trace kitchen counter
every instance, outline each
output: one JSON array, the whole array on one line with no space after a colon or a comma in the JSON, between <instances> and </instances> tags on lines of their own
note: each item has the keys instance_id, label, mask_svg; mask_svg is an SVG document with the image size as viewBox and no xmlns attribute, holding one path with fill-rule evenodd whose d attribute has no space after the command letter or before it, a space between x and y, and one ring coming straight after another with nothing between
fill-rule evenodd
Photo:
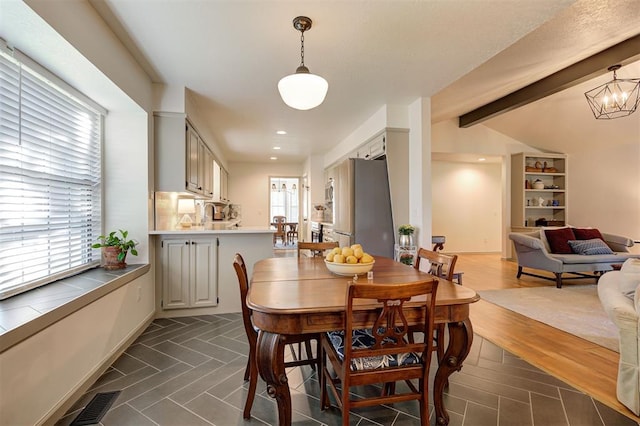
<instances>
[{"instance_id":1,"label":"kitchen counter","mask_svg":"<svg viewBox=\"0 0 640 426\"><path fill-rule=\"evenodd\" d=\"M204 226L193 226L190 228L186 228L167 230L153 230L148 233L151 235L174 235L197 234L206 234L210 235L225 234L241 234L274 233L276 229L273 229L268 226L236 226L236 222L213 222Z\"/></svg>"}]
</instances>

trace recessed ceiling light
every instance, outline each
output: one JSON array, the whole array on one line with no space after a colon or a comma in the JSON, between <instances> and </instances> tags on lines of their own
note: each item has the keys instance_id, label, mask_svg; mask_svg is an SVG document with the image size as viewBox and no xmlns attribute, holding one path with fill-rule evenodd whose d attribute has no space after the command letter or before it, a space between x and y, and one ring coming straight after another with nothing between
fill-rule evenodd
<instances>
[{"instance_id":1,"label":"recessed ceiling light","mask_svg":"<svg viewBox=\"0 0 640 426\"><path fill-rule=\"evenodd\" d=\"M478 161L483 162L481 161L486 161L486 158L478 158Z\"/></svg>"},{"instance_id":2,"label":"recessed ceiling light","mask_svg":"<svg viewBox=\"0 0 640 426\"><path fill-rule=\"evenodd\" d=\"M277 160L277 157L270 157L270 160Z\"/></svg>"},{"instance_id":3,"label":"recessed ceiling light","mask_svg":"<svg viewBox=\"0 0 640 426\"><path fill-rule=\"evenodd\" d=\"M278 130L276 133L279 135L286 135L287 133L286 131L282 130Z\"/></svg>"},{"instance_id":4,"label":"recessed ceiling light","mask_svg":"<svg viewBox=\"0 0 640 426\"><path fill-rule=\"evenodd\" d=\"M279 146L275 146L271 149L275 150L279 150L282 148Z\"/></svg>"}]
</instances>

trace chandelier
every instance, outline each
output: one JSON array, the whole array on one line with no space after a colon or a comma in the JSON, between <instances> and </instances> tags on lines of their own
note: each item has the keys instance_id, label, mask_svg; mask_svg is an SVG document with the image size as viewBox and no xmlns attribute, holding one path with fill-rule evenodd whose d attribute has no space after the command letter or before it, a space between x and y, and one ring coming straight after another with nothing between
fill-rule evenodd
<instances>
[{"instance_id":1,"label":"chandelier","mask_svg":"<svg viewBox=\"0 0 640 426\"><path fill-rule=\"evenodd\" d=\"M298 16L293 21L293 25L295 29L301 32L301 63L294 74L283 77L278 84L278 89L283 100L287 105L295 109L302 110L308 110L316 107L324 101L328 88L328 84L326 80L320 76L311 74L304 63L304 32L309 30L312 25L312 20L304 16Z\"/></svg>"},{"instance_id":2,"label":"chandelier","mask_svg":"<svg viewBox=\"0 0 640 426\"><path fill-rule=\"evenodd\" d=\"M618 64L608 68L608 70L613 72L613 80L586 92L585 96L596 119L612 119L627 116L635 112L640 102L640 78L632 79L617 79L616 71L622 67Z\"/></svg>"}]
</instances>

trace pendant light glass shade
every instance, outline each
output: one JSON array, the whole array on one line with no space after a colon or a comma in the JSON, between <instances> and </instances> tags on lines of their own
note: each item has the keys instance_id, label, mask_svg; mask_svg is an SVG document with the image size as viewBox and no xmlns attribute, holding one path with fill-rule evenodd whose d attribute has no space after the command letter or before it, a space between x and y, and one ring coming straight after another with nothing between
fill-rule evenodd
<instances>
[{"instance_id":1,"label":"pendant light glass shade","mask_svg":"<svg viewBox=\"0 0 640 426\"><path fill-rule=\"evenodd\" d=\"M292 108L300 110L308 110L319 106L325 99L328 89L328 82L320 76L310 73L308 68L304 64L304 32L311 28L312 22L310 18L302 16L298 16L293 21L293 25L295 29L301 32L301 62L295 73L284 77L278 82L278 90L285 104Z\"/></svg>"},{"instance_id":2,"label":"pendant light glass shade","mask_svg":"<svg viewBox=\"0 0 640 426\"><path fill-rule=\"evenodd\" d=\"M304 67L306 71L301 72L299 67L296 73L283 77L278 84L278 89L283 100L287 105L295 109L302 110L308 110L319 106L325 99L328 89L328 82L320 76L311 73Z\"/></svg>"},{"instance_id":3,"label":"pendant light glass shade","mask_svg":"<svg viewBox=\"0 0 640 426\"><path fill-rule=\"evenodd\" d=\"M615 65L608 68L609 71L613 71L614 75L612 80L585 93L585 96L596 119L613 119L630 115L635 112L640 102L640 79L617 79L616 72L620 67L620 65Z\"/></svg>"}]
</instances>

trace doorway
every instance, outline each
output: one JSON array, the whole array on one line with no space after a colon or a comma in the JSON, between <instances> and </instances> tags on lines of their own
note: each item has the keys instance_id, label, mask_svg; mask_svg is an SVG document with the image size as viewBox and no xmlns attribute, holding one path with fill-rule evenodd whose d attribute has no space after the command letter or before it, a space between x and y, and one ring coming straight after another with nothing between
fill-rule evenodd
<instances>
[{"instance_id":1,"label":"doorway","mask_svg":"<svg viewBox=\"0 0 640 426\"><path fill-rule=\"evenodd\" d=\"M271 224L277 231L274 237L274 244L281 244L284 246L293 246L297 243L299 231L298 227L300 216L300 178L282 177L270 177L269 185L270 191L270 214ZM276 222L282 222L286 225L282 226ZM280 217L280 221L275 219Z\"/></svg>"}]
</instances>

